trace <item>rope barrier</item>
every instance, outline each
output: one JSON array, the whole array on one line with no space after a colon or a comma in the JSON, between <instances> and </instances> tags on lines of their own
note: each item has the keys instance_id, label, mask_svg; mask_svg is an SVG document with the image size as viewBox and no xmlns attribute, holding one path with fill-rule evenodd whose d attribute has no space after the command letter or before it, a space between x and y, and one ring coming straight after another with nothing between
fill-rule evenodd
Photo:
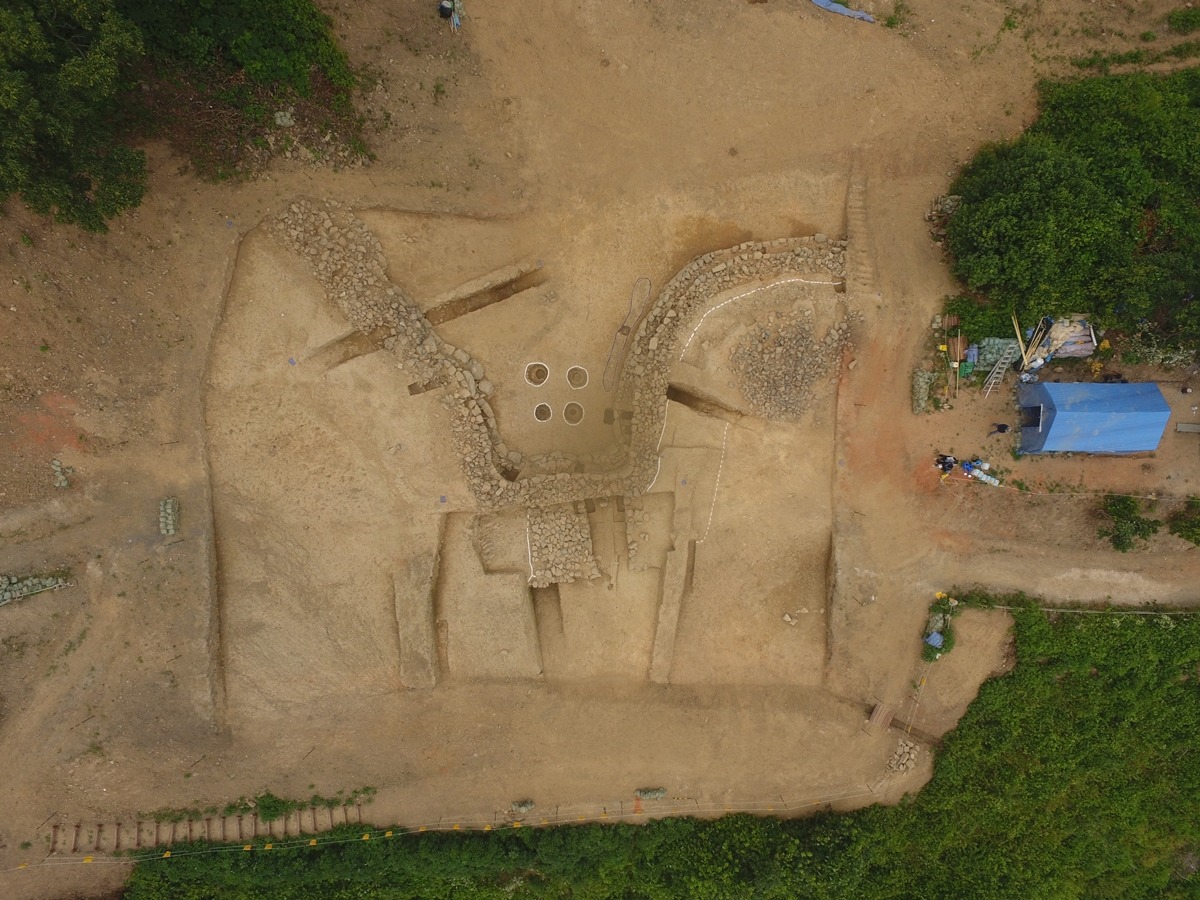
<instances>
[{"instance_id":1,"label":"rope barrier","mask_svg":"<svg viewBox=\"0 0 1200 900\"><path fill-rule=\"evenodd\" d=\"M680 358L686 353L694 337L709 315L716 312L728 304L751 295L790 283L798 283L828 286L836 286L844 284L844 280L834 281L817 281L796 277L790 277L771 282L767 284L753 288L729 298L705 312L697 322L683 347Z\"/></svg>"},{"instance_id":2,"label":"rope barrier","mask_svg":"<svg viewBox=\"0 0 1200 900\"><path fill-rule=\"evenodd\" d=\"M703 543L706 539L710 530L714 514L726 452L727 438L730 426L727 422L723 434L723 439L720 459L711 502L709 515L704 534L696 543Z\"/></svg>"},{"instance_id":3,"label":"rope barrier","mask_svg":"<svg viewBox=\"0 0 1200 900\"><path fill-rule=\"evenodd\" d=\"M1007 490L1019 494L1042 497L1048 496L1065 497L1091 497L1113 495L1127 496L1143 500L1174 502L1184 502L1190 497L1177 497L1159 494L1140 495L1108 490L1102 491L1070 490L1066 491L1038 490L1018 487L1003 483L995 486L987 485L991 489ZM957 476L952 478L947 474L943 474L940 480L945 487L954 484L970 484L974 487L982 487L982 483L964 476Z\"/></svg>"},{"instance_id":4,"label":"rope barrier","mask_svg":"<svg viewBox=\"0 0 1200 900\"><path fill-rule=\"evenodd\" d=\"M1028 610L1032 608L1043 612L1116 615L1172 616L1200 615L1200 608L1173 610L1146 610L1058 608L1039 606L1027 607L996 605L989 607L978 607L984 609L996 609L1008 611Z\"/></svg>"},{"instance_id":5,"label":"rope barrier","mask_svg":"<svg viewBox=\"0 0 1200 900\"><path fill-rule=\"evenodd\" d=\"M932 667L933 663L929 661L920 677L912 711L907 718L906 735L911 737L911 733L919 708L924 687L926 683L928 674Z\"/></svg>"}]
</instances>

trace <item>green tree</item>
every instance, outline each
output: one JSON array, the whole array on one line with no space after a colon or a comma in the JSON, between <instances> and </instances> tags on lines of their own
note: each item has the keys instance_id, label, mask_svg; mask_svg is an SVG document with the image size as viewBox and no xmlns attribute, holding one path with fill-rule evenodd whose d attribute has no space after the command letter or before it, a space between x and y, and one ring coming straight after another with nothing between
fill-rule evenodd
<instances>
[{"instance_id":1,"label":"green tree","mask_svg":"<svg viewBox=\"0 0 1200 900\"><path fill-rule=\"evenodd\" d=\"M1051 138L1031 134L1013 144L992 146L980 152L953 189L964 198L948 229L949 244L955 260L955 272L973 290L982 291L1025 318L1093 309L1097 297L1109 295L1111 274L1131 264L1137 216L1105 189L1085 162Z\"/></svg>"},{"instance_id":2,"label":"green tree","mask_svg":"<svg viewBox=\"0 0 1200 900\"><path fill-rule=\"evenodd\" d=\"M106 229L105 220L140 202L145 188L145 155L119 142L120 100L125 67L140 56L143 47L138 29L116 11L112 0L9 0L0 11L0 200L18 194L31 209L98 232Z\"/></svg>"},{"instance_id":3,"label":"green tree","mask_svg":"<svg viewBox=\"0 0 1200 900\"><path fill-rule=\"evenodd\" d=\"M1015 142L985 147L965 169L951 190L964 198L946 231L956 273L974 291L985 293L1004 311L1013 310L1027 323L1048 314L1087 312L1104 325L1131 332L1149 324L1174 344L1200 343L1200 108L1200 70L1194 69L1163 76L1136 74L1042 84L1039 120Z\"/></svg>"}]
</instances>

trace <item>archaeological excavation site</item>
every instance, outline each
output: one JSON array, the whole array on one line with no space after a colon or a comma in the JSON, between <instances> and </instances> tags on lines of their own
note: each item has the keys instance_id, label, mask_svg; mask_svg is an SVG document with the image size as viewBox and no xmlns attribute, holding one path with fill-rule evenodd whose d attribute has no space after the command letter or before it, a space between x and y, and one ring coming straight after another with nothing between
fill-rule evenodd
<instances>
[{"instance_id":1,"label":"archaeological excavation site","mask_svg":"<svg viewBox=\"0 0 1200 900\"><path fill-rule=\"evenodd\" d=\"M29 584L47 592L14 605L15 621L35 630L39 602L73 603L71 645L38 665L93 672L57 698L56 720L18 720L57 735L81 805L23 824L53 855L82 856L193 839L250 840L383 821L449 828L757 811L791 815L891 801L928 779L937 737L953 725L981 680L1003 666L1003 624L966 617L960 631L978 650L947 661L918 711L910 705L922 596L908 585L926 581L920 505L898 511L873 432L886 428L894 406L878 402L905 347L903 315L886 304L868 231L869 176L859 168L797 185L805 220L747 212L750 229L705 218L703 196L669 195L671 242L646 242L657 216L622 204L600 217L436 213L293 195L235 237L207 341L196 346L163 421L183 421L177 438L151 427L143 475L98 487L99 457L63 451L53 477L69 483L55 512L60 530L36 524L26 557L88 561ZM266 815L238 800L266 790L282 797L321 796L313 808ZM28 764L26 777L49 793L57 771ZM746 196L747 211L772 189L764 182ZM142 759L153 780L116 759ZM158 520L137 518L148 503Z\"/></svg>"},{"instance_id":2,"label":"archaeological excavation site","mask_svg":"<svg viewBox=\"0 0 1200 900\"><path fill-rule=\"evenodd\" d=\"M246 240L216 339L206 387L205 411L212 468L221 636L230 714L279 712L289 704L342 691L433 689L444 683L525 679L571 682L603 677L665 685L818 684L826 660L839 376L854 352L861 279L847 273L847 241L819 234L745 242L693 258L661 286L635 281L623 321L611 334L579 334L567 283L541 258L513 261L430 298L407 292L385 247L412 222L402 214L300 199ZM266 657L278 677L266 685L252 676ZM336 663L350 645L359 667ZM779 615L791 610L795 627L779 630ZM779 611L763 609L763 594L776 597ZM627 298L601 298L613 310Z\"/></svg>"},{"instance_id":3,"label":"archaeological excavation site","mask_svg":"<svg viewBox=\"0 0 1200 900\"><path fill-rule=\"evenodd\" d=\"M950 332L947 302L962 292L945 245L950 187L981 147L1016 136L1036 118L1038 65L1001 7L944 9L896 29L836 15L812 3L471 3L456 32L429 2L395 4L320 4L354 68L362 147L343 146L307 98L260 109L267 133L235 139L262 169L206 181L165 137L146 136L146 197L92 234L7 202L0 310L0 782L0 897L35 900L118 891L130 863L105 854L210 839L255 846L340 827L465 830L747 813L787 817L897 803L928 785L936 756L986 681L1013 669L1013 617L990 609L955 607L953 651L929 660L964 586L1088 603L1191 603L1200 556L1170 548L1168 527L1141 553L1119 553L1101 539L1083 490L1191 496L1196 435L1167 433L1157 456L1087 459L1019 457L1013 381L956 395L943 362L974 339ZM1047 35L1096 13L1074 2L1037 11ZM988 456L987 482L933 464ZM1192 424L1194 400L1174 384L1171 415ZM205 141L211 109L181 103Z\"/></svg>"}]
</instances>

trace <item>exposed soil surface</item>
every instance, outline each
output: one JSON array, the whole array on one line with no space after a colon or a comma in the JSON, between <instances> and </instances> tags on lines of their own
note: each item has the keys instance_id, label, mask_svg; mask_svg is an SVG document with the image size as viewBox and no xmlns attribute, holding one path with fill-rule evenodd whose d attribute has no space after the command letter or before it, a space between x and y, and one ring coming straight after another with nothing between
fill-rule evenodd
<instances>
[{"instance_id":1,"label":"exposed soil surface","mask_svg":"<svg viewBox=\"0 0 1200 900\"><path fill-rule=\"evenodd\" d=\"M151 189L143 206L97 237L46 223L10 201L0 224L0 573L71 573L71 585L0 607L0 893L12 898L101 895L121 882L122 865L31 865L109 849L152 809L216 806L267 789L287 798L376 786L367 820L413 824L505 822L515 799L535 799L529 819L858 806L916 791L932 773L930 746L956 723L982 681L1012 662L1004 614L964 614L955 652L930 667L920 660L920 635L934 591L970 584L1092 602L1176 604L1195 600L1200 553L1164 533L1139 552L1119 555L1097 538L1091 490L1178 497L1200 492L1200 441L1169 429L1158 453L1137 459L1013 459L1011 436L986 437L992 422L1013 421L1013 391L965 391L943 413L912 415L908 376L929 350L931 319L954 286L922 215L983 142L1013 136L1033 117L1035 79L1070 70L1067 60L1159 30L1170 4L921 5L895 30L840 18L801 1L473 2L457 36L425 1L329 7L354 62L378 77L365 96L375 162L343 170L280 159L253 183L197 183L165 147L149 146ZM300 202L353 219L378 242L383 278L369 288L397 298L378 328L360 329L318 276L343 251L332 231L309 256L272 224ZM935 452L989 456L1006 487L937 477ZM1133 373L1162 381L1176 421L1200 421L1167 372ZM179 498L179 533L160 535L156 513L165 497ZM461 464L468 437L486 447L487 478ZM911 767L889 769L902 731L919 747ZM906 727L869 728L866 716L882 702ZM427 314L428 346L399 326ZM634 790L656 786L668 797L633 805ZM672 296L660 292L682 269L691 281ZM71 469L68 488L55 487L54 459ZM623 493L589 494L594 483L627 485ZM492 498L555 496L532 506Z\"/></svg>"}]
</instances>

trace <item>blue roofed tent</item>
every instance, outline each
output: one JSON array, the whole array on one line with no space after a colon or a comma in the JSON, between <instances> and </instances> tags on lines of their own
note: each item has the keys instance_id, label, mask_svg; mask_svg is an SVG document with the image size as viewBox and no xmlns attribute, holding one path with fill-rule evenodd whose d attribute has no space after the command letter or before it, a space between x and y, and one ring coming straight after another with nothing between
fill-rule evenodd
<instances>
[{"instance_id":1,"label":"blue roofed tent","mask_svg":"<svg viewBox=\"0 0 1200 900\"><path fill-rule=\"evenodd\" d=\"M1021 453L1066 452L1118 454L1152 451L1157 448L1170 416L1170 409L1157 384L1149 383L1105 384L1101 383L1049 383L1021 385L1018 391L1018 401L1021 408Z\"/></svg>"}]
</instances>

